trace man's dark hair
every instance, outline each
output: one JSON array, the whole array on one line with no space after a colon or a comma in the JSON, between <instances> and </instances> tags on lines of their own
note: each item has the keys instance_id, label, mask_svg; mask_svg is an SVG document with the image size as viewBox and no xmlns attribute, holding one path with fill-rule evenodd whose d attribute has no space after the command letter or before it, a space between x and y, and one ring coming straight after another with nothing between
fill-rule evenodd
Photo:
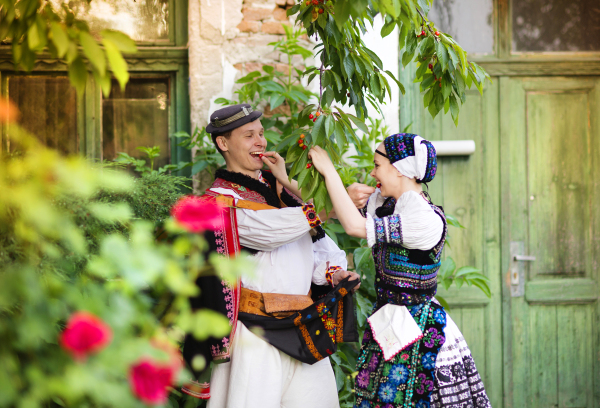
<instances>
[{"instance_id":1,"label":"man's dark hair","mask_svg":"<svg viewBox=\"0 0 600 408\"><path fill-rule=\"evenodd\" d=\"M219 153L224 157L223 152L218 145L216 141L217 137L222 136L226 137L224 138L229 138L231 135L233 130L230 130L230 131L222 133L212 133L211 136L212 141Z\"/></svg>"}]
</instances>

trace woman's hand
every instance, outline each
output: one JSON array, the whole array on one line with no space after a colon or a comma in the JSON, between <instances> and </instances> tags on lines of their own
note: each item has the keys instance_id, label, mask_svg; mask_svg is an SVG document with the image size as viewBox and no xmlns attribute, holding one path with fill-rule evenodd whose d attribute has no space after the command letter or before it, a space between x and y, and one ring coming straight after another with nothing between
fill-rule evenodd
<instances>
[{"instance_id":1,"label":"woman's hand","mask_svg":"<svg viewBox=\"0 0 600 408\"><path fill-rule=\"evenodd\" d=\"M281 184L285 186L289 182L286 168L285 161L277 152L272 151L263 153L262 158L263 164L264 162L275 177Z\"/></svg>"},{"instance_id":2,"label":"woman's hand","mask_svg":"<svg viewBox=\"0 0 600 408\"><path fill-rule=\"evenodd\" d=\"M314 166L324 177L333 173L338 174L328 154L324 149L319 146L315 146L309 151L308 158L311 159Z\"/></svg>"}]
</instances>

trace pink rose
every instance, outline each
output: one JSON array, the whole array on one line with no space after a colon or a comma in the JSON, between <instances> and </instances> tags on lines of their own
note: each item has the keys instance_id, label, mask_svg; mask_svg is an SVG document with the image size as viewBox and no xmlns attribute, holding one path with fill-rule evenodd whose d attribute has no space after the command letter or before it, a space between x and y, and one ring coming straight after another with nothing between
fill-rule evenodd
<instances>
[{"instance_id":1,"label":"pink rose","mask_svg":"<svg viewBox=\"0 0 600 408\"><path fill-rule=\"evenodd\" d=\"M96 352L100 350L110 343L112 336L112 332L109 326L105 324L102 320L90 313L82 311L73 314L70 318L65 329L60 337L60 344L78 360L84 360L89 353Z\"/></svg>"},{"instance_id":2,"label":"pink rose","mask_svg":"<svg viewBox=\"0 0 600 408\"><path fill-rule=\"evenodd\" d=\"M185 196L177 201L171 210L171 214L188 232L201 232L205 230L216 230L223 226L222 216L223 208L214 202L195 196Z\"/></svg>"},{"instance_id":3,"label":"pink rose","mask_svg":"<svg viewBox=\"0 0 600 408\"><path fill-rule=\"evenodd\" d=\"M129 380L133 393L143 402L149 404L162 404L166 402L168 397L168 388L172 386L174 381L176 371L173 364L161 364L149 358L144 358L130 368Z\"/></svg>"}]
</instances>

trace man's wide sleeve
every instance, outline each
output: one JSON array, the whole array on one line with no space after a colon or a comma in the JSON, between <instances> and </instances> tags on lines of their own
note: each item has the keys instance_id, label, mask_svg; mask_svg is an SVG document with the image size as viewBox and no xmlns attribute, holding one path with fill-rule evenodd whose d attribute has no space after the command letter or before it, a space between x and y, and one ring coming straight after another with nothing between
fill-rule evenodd
<instances>
[{"instance_id":1,"label":"man's wide sleeve","mask_svg":"<svg viewBox=\"0 0 600 408\"><path fill-rule=\"evenodd\" d=\"M279 247L297 240L305 234L311 229L317 227L321 223L316 214L312 205L305 205L301 207L291 207L279 209L254 211L255 210L237 209L236 211L239 239L242 246L261 251L271 251Z\"/></svg>"},{"instance_id":2,"label":"man's wide sleeve","mask_svg":"<svg viewBox=\"0 0 600 408\"><path fill-rule=\"evenodd\" d=\"M329 283L326 277L327 269L338 269L347 270L347 262L346 253L338 247L328 235L313 244L314 258L314 268L312 282L317 285L328 285Z\"/></svg>"}]
</instances>

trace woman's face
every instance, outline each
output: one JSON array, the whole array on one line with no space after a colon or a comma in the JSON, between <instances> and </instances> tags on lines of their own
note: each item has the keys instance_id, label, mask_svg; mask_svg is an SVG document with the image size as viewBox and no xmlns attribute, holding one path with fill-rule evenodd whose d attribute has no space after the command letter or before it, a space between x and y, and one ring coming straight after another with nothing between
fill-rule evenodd
<instances>
[{"instance_id":1,"label":"woman's face","mask_svg":"<svg viewBox=\"0 0 600 408\"><path fill-rule=\"evenodd\" d=\"M395 197L401 188L401 174L390 162L387 158L375 152L374 157L374 168L370 174L374 178L381 184L381 194L386 197ZM382 142L376 149L385 154L385 147Z\"/></svg>"}]
</instances>

